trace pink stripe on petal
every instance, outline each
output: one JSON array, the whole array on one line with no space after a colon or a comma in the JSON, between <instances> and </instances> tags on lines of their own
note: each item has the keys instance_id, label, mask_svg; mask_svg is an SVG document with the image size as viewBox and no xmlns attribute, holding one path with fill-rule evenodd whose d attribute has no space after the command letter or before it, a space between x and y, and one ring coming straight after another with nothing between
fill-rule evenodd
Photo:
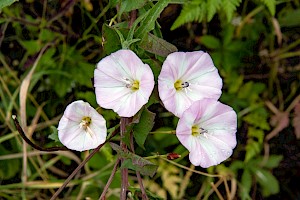
<instances>
[{"instance_id":1,"label":"pink stripe on petal","mask_svg":"<svg viewBox=\"0 0 300 200\"><path fill-rule=\"evenodd\" d=\"M94 73L96 95L97 103L101 106L108 109L112 109L121 116L125 117L130 117L136 114L141 107L146 104L154 87L154 77L149 65L143 63L133 51L129 50L120 50L104 58L98 63ZM134 84L138 83L139 88L137 90L131 87Z\"/></svg>"},{"instance_id":2,"label":"pink stripe on petal","mask_svg":"<svg viewBox=\"0 0 300 200\"><path fill-rule=\"evenodd\" d=\"M206 53L202 53L201 55L196 52L197 53L192 55L194 56L188 56L193 60L187 59L189 63L189 67L185 72L182 77L182 79L190 80L195 78L198 76L204 76L204 75L212 73L213 71L217 71L210 56Z\"/></svg>"},{"instance_id":3,"label":"pink stripe on petal","mask_svg":"<svg viewBox=\"0 0 300 200\"><path fill-rule=\"evenodd\" d=\"M131 95L132 92L127 88L99 88L99 87L95 89L96 93L100 94L96 96L97 103L103 107L105 108L112 109L116 103L117 105L119 101L120 100L129 95Z\"/></svg>"},{"instance_id":4,"label":"pink stripe on petal","mask_svg":"<svg viewBox=\"0 0 300 200\"><path fill-rule=\"evenodd\" d=\"M63 145L70 149L80 151L92 149L96 147L104 142L107 134L106 129L106 123L104 118L93 108L87 103L80 100L74 102L67 106L66 110L59 123L58 128L58 136ZM93 127L97 127L97 130L92 130L90 126L93 124L92 128ZM69 118L71 114L71 118L79 119L75 121ZM86 120L90 118L90 122Z\"/></svg>"},{"instance_id":5,"label":"pink stripe on petal","mask_svg":"<svg viewBox=\"0 0 300 200\"><path fill-rule=\"evenodd\" d=\"M232 108L213 99L204 99L195 102L184 112L178 123L176 131L176 135L181 143L190 151L190 161L195 165L199 165L206 168L220 163L227 159L232 154L232 150L236 145L236 140L237 116ZM192 127L197 125L199 132L192 135Z\"/></svg>"},{"instance_id":6,"label":"pink stripe on petal","mask_svg":"<svg viewBox=\"0 0 300 200\"><path fill-rule=\"evenodd\" d=\"M212 98L217 99L221 96L222 80L217 69L214 65L212 60L210 56L202 51L198 51L194 52L175 52L169 55L164 62L162 68L161 72L158 78L158 83L159 95L165 107L176 116L180 117L185 109L187 109L192 103L192 102L206 98ZM187 84L187 86L181 87L177 86L176 91L174 85L176 81L183 84ZM173 96L172 90L176 92Z\"/></svg>"}]
</instances>

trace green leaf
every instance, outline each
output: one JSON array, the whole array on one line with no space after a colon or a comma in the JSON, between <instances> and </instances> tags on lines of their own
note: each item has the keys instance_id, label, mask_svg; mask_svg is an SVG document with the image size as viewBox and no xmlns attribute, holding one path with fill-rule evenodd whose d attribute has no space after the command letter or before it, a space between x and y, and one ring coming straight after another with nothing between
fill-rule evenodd
<instances>
[{"instance_id":1,"label":"green leaf","mask_svg":"<svg viewBox=\"0 0 300 200\"><path fill-rule=\"evenodd\" d=\"M252 181L252 175L248 169L245 169L242 175L241 180L241 184L239 192L239 197L240 195L241 199L251 199L249 195L250 191L251 191Z\"/></svg>"},{"instance_id":2,"label":"green leaf","mask_svg":"<svg viewBox=\"0 0 300 200\"><path fill-rule=\"evenodd\" d=\"M268 116L268 114L264 112L266 110L264 109L256 109L256 110L247 115L243 117L243 120L249 124L254 126L255 127L265 130L270 130L270 126L267 120Z\"/></svg>"},{"instance_id":3,"label":"green leaf","mask_svg":"<svg viewBox=\"0 0 300 200\"><path fill-rule=\"evenodd\" d=\"M275 14L276 4L276 0L260 0L268 9L272 16L276 15Z\"/></svg>"},{"instance_id":4,"label":"green leaf","mask_svg":"<svg viewBox=\"0 0 300 200\"><path fill-rule=\"evenodd\" d=\"M53 132L47 137L50 139L51 139L56 142L60 142L59 138L58 137L58 131L56 127L54 126L49 127L51 128L51 132Z\"/></svg>"},{"instance_id":5,"label":"green leaf","mask_svg":"<svg viewBox=\"0 0 300 200\"><path fill-rule=\"evenodd\" d=\"M230 81L227 85L229 86L228 93L233 94L237 93L240 87L242 86L244 78L243 75L239 75L236 73L234 73L230 76L232 77L228 80Z\"/></svg>"},{"instance_id":6,"label":"green leaf","mask_svg":"<svg viewBox=\"0 0 300 200\"><path fill-rule=\"evenodd\" d=\"M152 58L153 59L148 58L150 59L142 59L143 62L149 65L154 75L155 82L157 82L159 74L160 74L161 68L161 63L158 61Z\"/></svg>"},{"instance_id":7,"label":"green leaf","mask_svg":"<svg viewBox=\"0 0 300 200\"><path fill-rule=\"evenodd\" d=\"M208 0L207 3L207 20L208 22L211 21L211 20L216 13L220 6L221 2L221 0Z\"/></svg>"},{"instance_id":8,"label":"green leaf","mask_svg":"<svg viewBox=\"0 0 300 200\"><path fill-rule=\"evenodd\" d=\"M144 6L148 1L149 0L121 0L123 1L119 1L121 2L120 9L118 14L120 15L124 12L127 12L138 9Z\"/></svg>"},{"instance_id":9,"label":"green leaf","mask_svg":"<svg viewBox=\"0 0 300 200\"><path fill-rule=\"evenodd\" d=\"M108 145L104 145L101 149L101 151L93 156L88 163L89 166L95 169L102 169L111 162L115 161L114 160L114 156L112 154L112 150L110 146Z\"/></svg>"},{"instance_id":10,"label":"green leaf","mask_svg":"<svg viewBox=\"0 0 300 200\"><path fill-rule=\"evenodd\" d=\"M125 158L125 160L122 164L121 168L126 168L134 170L139 172L143 175L153 177L156 172L158 168L158 166L147 160L139 156L128 151L126 152L124 152L120 146L116 144L112 143L110 143L111 147L118 153L120 157Z\"/></svg>"},{"instance_id":11,"label":"green leaf","mask_svg":"<svg viewBox=\"0 0 300 200\"><path fill-rule=\"evenodd\" d=\"M140 26L136 31L135 35L137 39L138 38L142 39L148 32L152 31L155 27L155 23L160 14L168 4L171 1L169 0L159 0L148 12L150 13L141 21Z\"/></svg>"},{"instance_id":12,"label":"green leaf","mask_svg":"<svg viewBox=\"0 0 300 200\"><path fill-rule=\"evenodd\" d=\"M25 40L27 41L20 40L21 45L26 49L28 54L31 55L33 55L37 53L41 48L42 47L40 42L37 40Z\"/></svg>"},{"instance_id":13,"label":"green leaf","mask_svg":"<svg viewBox=\"0 0 300 200\"><path fill-rule=\"evenodd\" d=\"M1 11L4 7L5 7L9 6L15 2L19 0L1 0L0 3L0 13Z\"/></svg>"},{"instance_id":14,"label":"green leaf","mask_svg":"<svg viewBox=\"0 0 300 200\"><path fill-rule=\"evenodd\" d=\"M141 48L149 52L157 55L166 57L167 56L171 53L178 51L178 49L172 44L168 42L163 39L156 36L150 33L148 33L143 39L139 45Z\"/></svg>"},{"instance_id":15,"label":"green leaf","mask_svg":"<svg viewBox=\"0 0 300 200\"><path fill-rule=\"evenodd\" d=\"M221 48L221 43L219 39L213 36L209 35L205 35L200 38L200 42L205 46L211 49L217 49Z\"/></svg>"},{"instance_id":16,"label":"green leaf","mask_svg":"<svg viewBox=\"0 0 300 200\"><path fill-rule=\"evenodd\" d=\"M145 108L142 113L138 124L134 125L133 129L133 133L135 140L140 147L144 148L144 144L147 137L149 133L152 129L154 125L155 113L150 112L149 110Z\"/></svg>"},{"instance_id":17,"label":"green leaf","mask_svg":"<svg viewBox=\"0 0 300 200\"><path fill-rule=\"evenodd\" d=\"M108 55L122 48L122 47L119 36L118 35L114 28L111 27L106 24L103 24L102 28L103 46L105 53Z\"/></svg>"},{"instance_id":18,"label":"green leaf","mask_svg":"<svg viewBox=\"0 0 300 200\"><path fill-rule=\"evenodd\" d=\"M191 22L201 22L205 17L207 12L206 7L206 2L205 2L202 0L200 1L194 1L184 4L183 8L179 16L175 21L173 25L171 26L171 30L173 30L177 28L186 23Z\"/></svg>"},{"instance_id":19,"label":"green leaf","mask_svg":"<svg viewBox=\"0 0 300 200\"><path fill-rule=\"evenodd\" d=\"M247 144L245 148L246 150L245 161L246 163L250 160L255 156L259 154L262 148L262 144L259 144L261 143L255 141L252 139L248 139Z\"/></svg>"},{"instance_id":20,"label":"green leaf","mask_svg":"<svg viewBox=\"0 0 300 200\"><path fill-rule=\"evenodd\" d=\"M235 173L237 174L238 170L244 168L245 166L244 162L243 162L239 160L237 160L233 161L233 162L230 166L229 168Z\"/></svg>"},{"instance_id":21,"label":"green leaf","mask_svg":"<svg viewBox=\"0 0 300 200\"><path fill-rule=\"evenodd\" d=\"M133 195L132 196L133 200L140 200L142 197L142 193L140 188L136 188L130 187L128 188ZM149 200L164 200L164 199L155 194L151 193L150 191L146 190L146 194Z\"/></svg>"},{"instance_id":22,"label":"green leaf","mask_svg":"<svg viewBox=\"0 0 300 200\"><path fill-rule=\"evenodd\" d=\"M268 158L268 159L264 165L262 166L269 169L272 169L278 167L283 158L283 156L281 155L270 155ZM263 157L259 157L259 158L255 160L257 165L262 163L263 159L264 159Z\"/></svg>"},{"instance_id":23,"label":"green leaf","mask_svg":"<svg viewBox=\"0 0 300 200\"><path fill-rule=\"evenodd\" d=\"M128 36L126 40L132 40L134 36L134 31L135 33L136 28L141 21L147 16L148 16L149 12L146 12L144 13L137 18L132 25L132 26L129 31Z\"/></svg>"},{"instance_id":24,"label":"green leaf","mask_svg":"<svg viewBox=\"0 0 300 200\"><path fill-rule=\"evenodd\" d=\"M258 141L258 143L262 144L264 139L264 131L260 129L257 129L253 127L249 127L248 130L248 134L247 132L248 137L256 138Z\"/></svg>"},{"instance_id":25,"label":"green leaf","mask_svg":"<svg viewBox=\"0 0 300 200\"><path fill-rule=\"evenodd\" d=\"M223 43L222 41L224 47L227 48L225 47L229 47L233 44L232 43L234 37L235 27L231 24L227 24L222 31L221 36L222 34L223 41ZM240 41L236 41L240 44L244 44ZM238 51L239 51L239 49L235 49ZM240 47L243 48L245 47Z\"/></svg>"},{"instance_id":26,"label":"green leaf","mask_svg":"<svg viewBox=\"0 0 300 200\"><path fill-rule=\"evenodd\" d=\"M1 161L0 164L0 180L7 180L13 178L18 173L21 166L20 165L20 160L18 159L8 159L10 160ZM11 152L7 150L2 146L0 144L0 155L9 155Z\"/></svg>"},{"instance_id":27,"label":"green leaf","mask_svg":"<svg viewBox=\"0 0 300 200\"><path fill-rule=\"evenodd\" d=\"M230 22L232 20L233 16L234 13L239 5L240 5L241 1L242 0L222 0L222 4L221 7L224 11L227 18L227 21Z\"/></svg>"},{"instance_id":28,"label":"green leaf","mask_svg":"<svg viewBox=\"0 0 300 200\"><path fill-rule=\"evenodd\" d=\"M272 175L272 173L266 170L259 168L254 168L253 171L257 179L259 184L261 185L262 189L262 194L266 197L272 194L275 194L279 192L279 185L278 181L275 176Z\"/></svg>"},{"instance_id":29,"label":"green leaf","mask_svg":"<svg viewBox=\"0 0 300 200\"><path fill-rule=\"evenodd\" d=\"M55 33L47 29L42 29L39 36L40 40L44 41L45 42L51 41L55 39Z\"/></svg>"},{"instance_id":30,"label":"green leaf","mask_svg":"<svg viewBox=\"0 0 300 200\"><path fill-rule=\"evenodd\" d=\"M121 0L109 0L109 4L111 8L116 6L119 2Z\"/></svg>"},{"instance_id":31,"label":"green leaf","mask_svg":"<svg viewBox=\"0 0 300 200\"><path fill-rule=\"evenodd\" d=\"M291 9L287 9L280 14L278 20L281 27L293 27L300 26L300 8L298 9L293 10Z\"/></svg>"}]
</instances>

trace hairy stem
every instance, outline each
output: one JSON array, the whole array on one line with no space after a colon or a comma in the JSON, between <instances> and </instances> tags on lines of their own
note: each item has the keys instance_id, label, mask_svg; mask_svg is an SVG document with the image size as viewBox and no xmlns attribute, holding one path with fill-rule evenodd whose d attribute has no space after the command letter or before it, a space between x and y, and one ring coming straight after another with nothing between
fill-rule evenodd
<instances>
[{"instance_id":1,"label":"hairy stem","mask_svg":"<svg viewBox=\"0 0 300 200\"><path fill-rule=\"evenodd\" d=\"M126 200L127 196L128 180L128 169L126 168L122 168L121 171L121 187L120 200ZM126 125L127 125L131 122L131 118L128 118L122 117L120 123L120 132L121 138L120 145L123 151L126 152L127 150L127 145L123 142L124 136L125 138L126 129ZM121 163L125 162L124 161L124 158L121 158Z\"/></svg>"}]
</instances>

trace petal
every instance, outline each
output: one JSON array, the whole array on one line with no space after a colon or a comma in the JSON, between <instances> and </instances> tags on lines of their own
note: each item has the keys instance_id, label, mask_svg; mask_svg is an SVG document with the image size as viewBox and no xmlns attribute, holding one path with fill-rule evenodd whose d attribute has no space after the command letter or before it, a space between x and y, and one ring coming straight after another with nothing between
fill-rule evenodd
<instances>
[{"instance_id":1,"label":"petal","mask_svg":"<svg viewBox=\"0 0 300 200\"><path fill-rule=\"evenodd\" d=\"M123 98L127 98L127 96L131 95L132 91L130 89L126 88L106 88L96 87L95 91L96 93L96 98L97 102L101 107L109 109L115 109L115 107L121 106L120 103L121 99Z\"/></svg>"},{"instance_id":2,"label":"petal","mask_svg":"<svg viewBox=\"0 0 300 200\"><path fill-rule=\"evenodd\" d=\"M122 117L131 117L137 113L141 108L144 105L148 102L148 99L145 99L142 94L139 94L142 92L134 92L126 98L122 99L121 105L118 110L115 111Z\"/></svg>"},{"instance_id":3,"label":"petal","mask_svg":"<svg viewBox=\"0 0 300 200\"><path fill-rule=\"evenodd\" d=\"M154 77L151 69L148 65L143 63L133 51L129 50L120 50L104 58L98 63L94 73L95 77L95 83L94 83L96 95L97 102L100 106L108 109L112 109L116 112L122 117L130 117L136 114L141 108L141 107L147 103L154 87ZM128 81L135 81L135 80L139 81L139 88L137 91L133 91L129 88L125 87Z\"/></svg>"},{"instance_id":4,"label":"petal","mask_svg":"<svg viewBox=\"0 0 300 200\"><path fill-rule=\"evenodd\" d=\"M126 87L126 85L124 77L122 74L118 72L118 73L113 75L109 74L106 73L108 72L104 72L96 68L94 72L94 87L99 88L106 88L123 87L121 88ZM115 78L117 77L122 77L124 78Z\"/></svg>"},{"instance_id":5,"label":"petal","mask_svg":"<svg viewBox=\"0 0 300 200\"><path fill-rule=\"evenodd\" d=\"M212 98L218 100L221 94L222 80L217 69L214 65L212 60L210 56L202 51L197 51L193 52L175 52L169 55L164 62L162 68L161 72L158 78L158 83L159 95L165 107L176 116L181 117L182 113L194 102L206 98ZM174 84L177 80L181 80L182 82L186 82L190 83L188 87L178 91L175 91Z\"/></svg>"},{"instance_id":6,"label":"petal","mask_svg":"<svg viewBox=\"0 0 300 200\"><path fill-rule=\"evenodd\" d=\"M85 104L86 103L81 100L77 100L79 101L75 101L67 106L65 112L64 111L64 116L68 119L76 122L80 122L82 118L86 113Z\"/></svg>"},{"instance_id":7,"label":"petal","mask_svg":"<svg viewBox=\"0 0 300 200\"><path fill-rule=\"evenodd\" d=\"M211 133L209 135L216 138L221 141L225 143L231 148L232 148L232 149L236 147L237 142L236 137L236 130L210 130L207 132Z\"/></svg>"},{"instance_id":8,"label":"petal","mask_svg":"<svg viewBox=\"0 0 300 200\"><path fill-rule=\"evenodd\" d=\"M210 161L207 160L208 158L199 141L194 140L194 144L193 145L194 147L190 152L189 158L191 163L196 166L200 166L205 168L209 165L206 164Z\"/></svg>"},{"instance_id":9,"label":"petal","mask_svg":"<svg viewBox=\"0 0 300 200\"><path fill-rule=\"evenodd\" d=\"M236 140L237 116L232 108L213 99L204 99L195 102L184 112L178 122L176 134L180 142L189 150L190 154L189 158L192 164L199 165L204 168L216 165L227 159L232 154L232 150L236 145ZM191 129L195 124L207 131L206 133L201 133L197 136L193 136Z\"/></svg>"},{"instance_id":10,"label":"petal","mask_svg":"<svg viewBox=\"0 0 300 200\"><path fill-rule=\"evenodd\" d=\"M197 76L197 77L191 80L187 80L190 84L188 92L189 97L194 101L200 100L206 98L212 98L217 100L221 96L222 90L221 92L222 84L222 80L219 75L217 71L218 70L216 70L209 73L207 73L201 76Z\"/></svg>"},{"instance_id":11,"label":"petal","mask_svg":"<svg viewBox=\"0 0 300 200\"><path fill-rule=\"evenodd\" d=\"M80 128L79 123L72 121L68 119L64 116L63 116L60 121L58 127L58 135L61 142L63 144L66 146L68 146L68 143L71 141L81 133L81 129Z\"/></svg>"},{"instance_id":12,"label":"petal","mask_svg":"<svg viewBox=\"0 0 300 200\"><path fill-rule=\"evenodd\" d=\"M201 142L201 145L204 152L205 158L200 166L206 168L211 166L220 164L222 162L228 158L232 155L232 148L227 144L221 141L216 138L209 135L208 134L206 139Z\"/></svg>"},{"instance_id":13,"label":"petal","mask_svg":"<svg viewBox=\"0 0 300 200\"><path fill-rule=\"evenodd\" d=\"M105 142L105 140L107 133L106 127L106 123L103 117L93 108L87 103L82 101L76 101L67 106L66 110L59 123L58 128L58 135L61 142L64 145L68 148L73 150L82 151L96 148L96 147ZM80 124L83 117L91 117L91 124L86 128L88 129L83 129ZM80 119L79 121L75 121L67 116L71 113L73 118Z\"/></svg>"},{"instance_id":14,"label":"petal","mask_svg":"<svg viewBox=\"0 0 300 200\"><path fill-rule=\"evenodd\" d=\"M144 65L142 62L133 51L129 50L120 50L116 52L115 52L108 56L102 59L97 65L97 70L98 70L109 76L119 80L125 77L128 78L135 78L136 76L136 71L139 67ZM101 84L102 83L95 79L95 88L97 84Z\"/></svg>"},{"instance_id":15,"label":"petal","mask_svg":"<svg viewBox=\"0 0 300 200\"><path fill-rule=\"evenodd\" d=\"M215 67L211 58L208 53L205 53L201 51L197 51L195 52L187 52L185 58L186 61L187 59L187 66L188 66L181 78L188 81L189 80L191 80L200 76L205 76L203 75L209 74L213 71L217 71L216 67Z\"/></svg>"}]
</instances>

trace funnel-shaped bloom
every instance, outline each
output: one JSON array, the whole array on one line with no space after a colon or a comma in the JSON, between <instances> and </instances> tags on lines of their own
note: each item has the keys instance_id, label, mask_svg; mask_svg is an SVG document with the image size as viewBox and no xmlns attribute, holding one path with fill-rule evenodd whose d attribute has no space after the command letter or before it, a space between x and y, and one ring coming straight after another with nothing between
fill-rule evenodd
<instances>
[{"instance_id":1,"label":"funnel-shaped bloom","mask_svg":"<svg viewBox=\"0 0 300 200\"><path fill-rule=\"evenodd\" d=\"M151 69L148 64L144 64L134 52L130 50L120 50L104 58L97 64L97 67L94 72L94 83L97 102L102 108L112 109L122 117L130 117L136 114L140 110L143 105L147 103L154 87L154 77Z\"/></svg>"},{"instance_id":2,"label":"funnel-shaped bloom","mask_svg":"<svg viewBox=\"0 0 300 200\"><path fill-rule=\"evenodd\" d=\"M178 123L176 134L179 140L190 152L189 157L191 164L205 168L216 165L230 157L232 154L232 150L236 145L237 116L235 112L232 108L213 99L204 99L195 102L184 112Z\"/></svg>"},{"instance_id":3,"label":"funnel-shaped bloom","mask_svg":"<svg viewBox=\"0 0 300 200\"><path fill-rule=\"evenodd\" d=\"M217 68L215 67L211 58L208 54L202 51L197 51L193 52L174 52L167 57L163 64L161 72L158 78L158 85L159 95L166 109L173 113L176 116L180 117L185 110L195 101L205 98L212 98L217 100L221 96L222 80L220 76L219 76Z\"/></svg>"},{"instance_id":4,"label":"funnel-shaped bloom","mask_svg":"<svg viewBox=\"0 0 300 200\"><path fill-rule=\"evenodd\" d=\"M59 139L63 145L70 149L78 151L83 151L93 149L105 142L107 134L106 121L95 109L91 107L89 103L80 100L72 103L68 105L59 123L58 128L58 133Z\"/></svg>"}]
</instances>

